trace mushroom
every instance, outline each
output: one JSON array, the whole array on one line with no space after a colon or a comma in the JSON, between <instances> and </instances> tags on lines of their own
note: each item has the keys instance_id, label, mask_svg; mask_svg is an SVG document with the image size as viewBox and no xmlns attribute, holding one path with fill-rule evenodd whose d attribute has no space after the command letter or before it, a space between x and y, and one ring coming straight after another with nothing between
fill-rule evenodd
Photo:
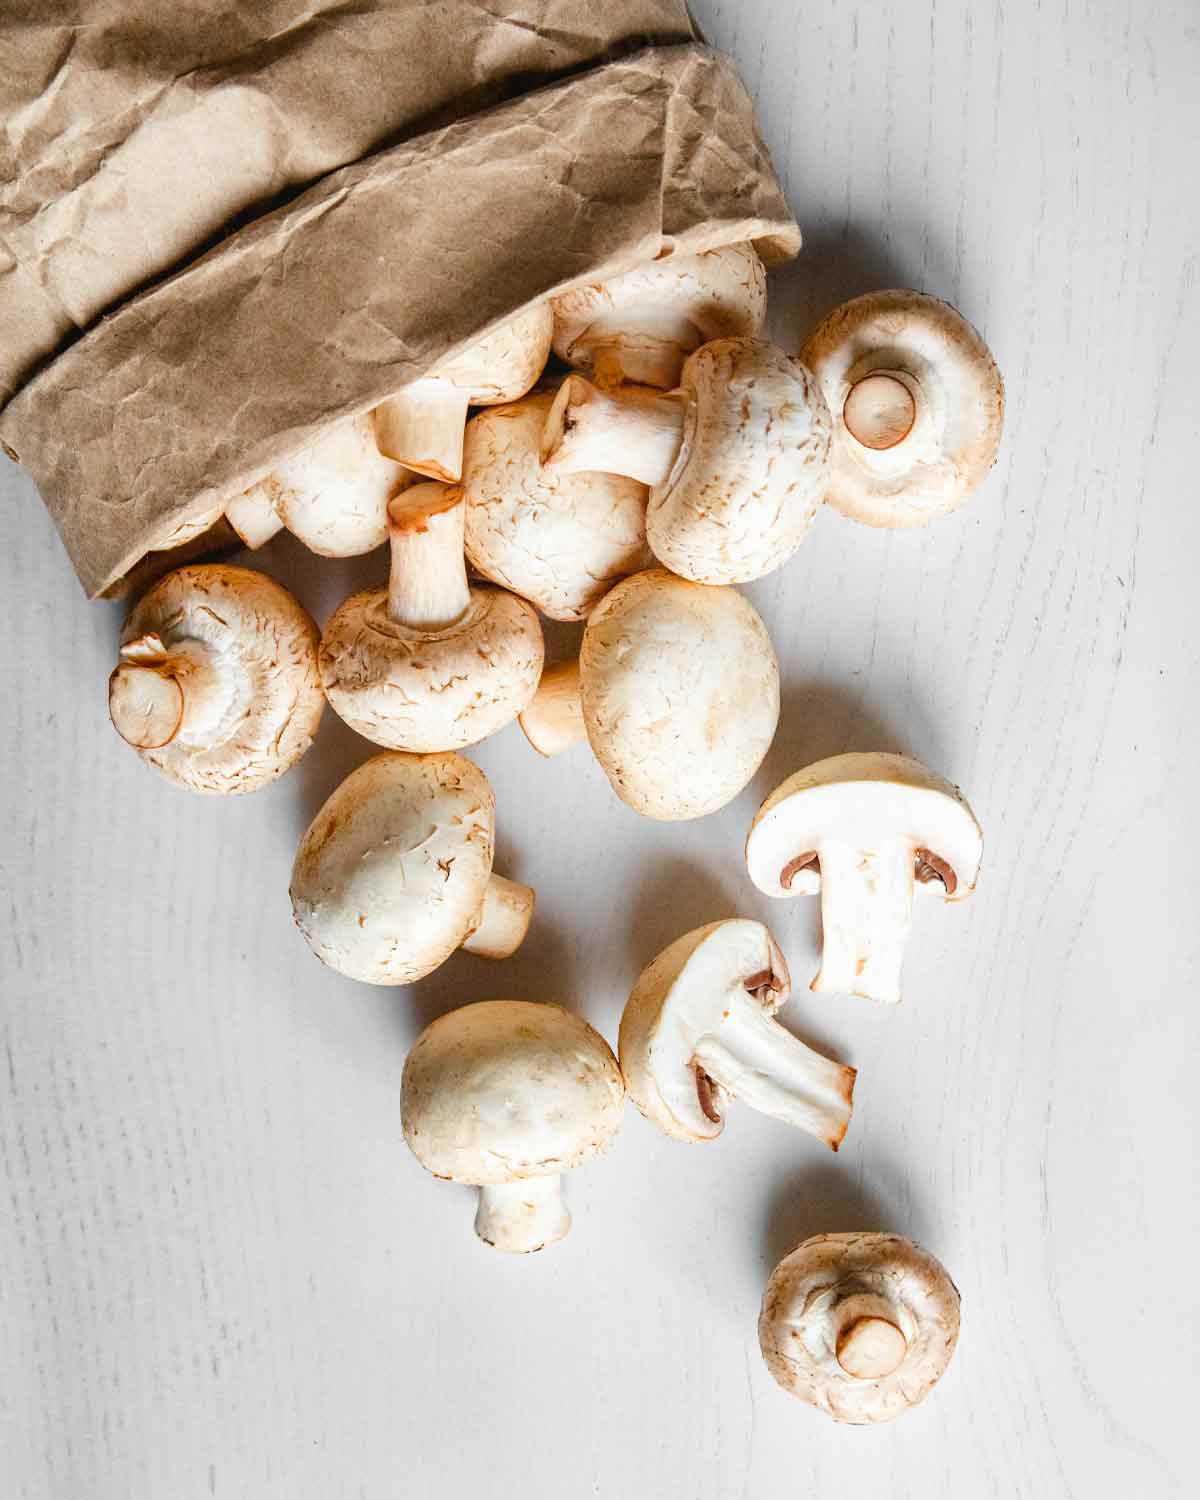
<instances>
[{"instance_id":1,"label":"mushroom","mask_svg":"<svg viewBox=\"0 0 1200 1500\"><path fill-rule=\"evenodd\" d=\"M389 588L356 593L342 604L326 626L319 655L321 677L331 706L354 729L376 744L413 751L451 750L475 743L509 724L534 696L541 673L545 648L536 612L526 601L495 587L469 587L463 557L464 503L460 488L424 482L402 492L390 503L391 573Z\"/></svg>"},{"instance_id":2,"label":"mushroom","mask_svg":"<svg viewBox=\"0 0 1200 1500\"><path fill-rule=\"evenodd\" d=\"M412 383L376 408L375 419L380 451L414 471L447 482L456 482L462 474L464 433L469 405L497 405L518 400L535 385L549 357L553 317L548 303L529 306L431 374Z\"/></svg>"},{"instance_id":3,"label":"mushroom","mask_svg":"<svg viewBox=\"0 0 1200 1500\"><path fill-rule=\"evenodd\" d=\"M919 526L960 506L982 482L995 461L1003 424L1004 396L1001 374L980 335L954 308L936 298L913 291L891 290L865 294L833 310L809 336L798 355L813 372L833 414L833 447L829 502L844 515L869 525L892 528Z\"/></svg>"},{"instance_id":4,"label":"mushroom","mask_svg":"<svg viewBox=\"0 0 1200 1500\"><path fill-rule=\"evenodd\" d=\"M220 520L222 515L222 508L218 506L179 522L150 550L158 552L172 551L201 536Z\"/></svg>"},{"instance_id":5,"label":"mushroom","mask_svg":"<svg viewBox=\"0 0 1200 1500\"><path fill-rule=\"evenodd\" d=\"M760 1346L768 1369L781 1388L843 1423L865 1424L892 1420L924 1400L946 1369L958 1340L961 1298L940 1261L911 1240L892 1233L825 1233L805 1240L776 1266L767 1283L758 1325Z\"/></svg>"},{"instance_id":6,"label":"mushroom","mask_svg":"<svg viewBox=\"0 0 1200 1500\"><path fill-rule=\"evenodd\" d=\"M722 338L707 343L686 359L677 390L667 394L620 389L606 393L579 376L569 376L560 388L546 423L541 446L542 463L554 474L596 470L627 475L651 486L646 519L647 539L658 560L680 575L701 583L728 584L760 578L784 563L799 547L828 488L831 421L824 397L809 371L770 344L750 338Z\"/></svg>"},{"instance_id":7,"label":"mushroom","mask_svg":"<svg viewBox=\"0 0 1200 1500\"><path fill-rule=\"evenodd\" d=\"M404 468L379 452L372 414L367 412L333 422L309 447L281 462L263 482L284 525L310 550L326 557L341 557L362 554L382 545L387 535L387 503L394 493L411 479Z\"/></svg>"},{"instance_id":8,"label":"mushroom","mask_svg":"<svg viewBox=\"0 0 1200 1500\"><path fill-rule=\"evenodd\" d=\"M960 790L912 758L874 751L839 755L816 763L790 776L765 800L754 819L745 847L750 878L766 894L780 898L821 892L823 945L821 966L810 987L897 1003L904 948L910 926L913 886L948 900L962 900L974 889L982 854L982 832Z\"/></svg>"},{"instance_id":9,"label":"mushroom","mask_svg":"<svg viewBox=\"0 0 1200 1500\"><path fill-rule=\"evenodd\" d=\"M601 385L610 386L626 381L666 389L676 387L685 357L708 340L734 335L758 335L766 317L766 276L753 245L742 243L687 256L665 256L601 283L586 284L552 299L554 319L553 349L567 364L592 373Z\"/></svg>"},{"instance_id":10,"label":"mushroom","mask_svg":"<svg viewBox=\"0 0 1200 1500\"><path fill-rule=\"evenodd\" d=\"M612 1050L593 1028L557 1005L498 1000L467 1005L441 1016L425 1029L410 1052L403 1071L401 1109L404 1138L420 1164L436 1176L480 1188L474 1232L488 1245L511 1254L536 1251L566 1236L572 1223L562 1195L562 1174L605 1152L620 1123L626 1090Z\"/></svg>"},{"instance_id":11,"label":"mushroom","mask_svg":"<svg viewBox=\"0 0 1200 1500\"><path fill-rule=\"evenodd\" d=\"M778 663L764 624L750 603L735 590L695 584L659 568L638 573L615 586L593 612L585 629L578 665L580 708L575 707L571 670L561 666L519 717L527 738L540 753L551 754L585 735L617 795L637 812L662 821L703 817L728 803L750 780L771 744L779 713Z\"/></svg>"},{"instance_id":12,"label":"mushroom","mask_svg":"<svg viewBox=\"0 0 1200 1500\"><path fill-rule=\"evenodd\" d=\"M343 975L378 985L407 985L438 968L456 948L488 958L506 958L520 946L532 918L534 891L493 874L494 797L485 773L458 753L420 755L385 751L351 772L326 801L302 838L293 867L290 892L295 922L318 958Z\"/></svg>"},{"instance_id":13,"label":"mushroom","mask_svg":"<svg viewBox=\"0 0 1200 1500\"><path fill-rule=\"evenodd\" d=\"M791 991L787 965L772 935L762 923L742 917L710 923L677 939L641 972L624 1011L619 1031L619 1057L630 1093L640 1112L670 1136L693 1143L715 1139L723 1131L728 1100L736 1098L755 1109L812 1134L836 1151L851 1117L855 1070L826 1058L803 1044L773 1018Z\"/></svg>"},{"instance_id":14,"label":"mushroom","mask_svg":"<svg viewBox=\"0 0 1200 1500\"><path fill-rule=\"evenodd\" d=\"M277 486L271 476L267 476L230 501L225 508L225 518L247 548L257 550L273 538L285 525L276 505Z\"/></svg>"},{"instance_id":15,"label":"mushroom","mask_svg":"<svg viewBox=\"0 0 1200 1500\"><path fill-rule=\"evenodd\" d=\"M531 600L548 618L565 621L583 620L616 581L652 564L645 533L647 489L635 480L602 473L561 473L543 469L538 455L542 431L554 399L551 395L534 395L519 402L480 413L468 423L463 464L463 487L467 504L465 543L470 562L481 575Z\"/></svg>"},{"instance_id":16,"label":"mushroom","mask_svg":"<svg viewBox=\"0 0 1200 1500\"><path fill-rule=\"evenodd\" d=\"M109 678L109 713L116 731L150 764L179 785L197 792L233 794L257 790L285 772L304 754L313 739L324 705L317 667L317 626L288 591L263 574L235 566L212 564L183 567L166 575L137 603L122 631L118 665Z\"/></svg>"}]
</instances>

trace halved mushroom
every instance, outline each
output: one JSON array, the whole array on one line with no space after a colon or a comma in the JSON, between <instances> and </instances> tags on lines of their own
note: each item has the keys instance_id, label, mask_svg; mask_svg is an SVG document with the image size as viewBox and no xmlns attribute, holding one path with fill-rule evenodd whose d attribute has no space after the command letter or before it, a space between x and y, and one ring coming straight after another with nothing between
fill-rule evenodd
<instances>
[{"instance_id":1,"label":"halved mushroom","mask_svg":"<svg viewBox=\"0 0 1200 1500\"><path fill-rule=\"evenodd\" d=\"M379 451L372 412L366 412L330 424L312 445L280 463L262 482L285 526L311 551L330 558L363 554L381 545L387 537L387 503L413 476Z\"/></svg>"},{"instance_id":2,"label":"halved mushroom","mask_svg":"<svg viewBox=\"0 0 1200 1500\"><path fill-rule=\"evenodd\" d=\"M1004 394L1001 375L982 337L954 308L936 298L913 291L889 290L863 295L833 310L807 338L798 356L815 374L833 415L833 447L829 502L846 516L872 526L896 528L921 525L960 506L981 483L995 461L1003 426Z\"/></svg>"},{"instance_id":3,"label":"halved mushroom","mask_svg":"<svg viewBox=\"0 0 1200 1500\"><path fill-rule=\"evenodd\" d=\"M353 771L325 802L302 838L293 867L290 892L295 922L314 952L327 966L348 977L380 985L406 985L435 970L457 947L486 958L506 958L520 946L532 918L534 891L492 873L495 813L493 792L483 771L456 753L422 755L384 751Z\"/></svg>"},{"instance_id":4,"label":"halved mushroom","mask_svg":"<svg viewBox=\"0 0 1200 1500\"><path fill-rule=\"evenodd\" d=\"M342 604L326 626L319 655L321 677L331 706L353 729L379 745L411 751L453 750L478 742L511 722L533 697L541 675L544 651L541 627L532 605L501 589L469 586L463 556L464 503L460 488L424 482L400 493L388 507L392 558L389 588L356 593Z\"/></svg>"},{"instance_id":5,"label":"halved mushroom","mask_svg":"<svg viewBox=\"0 0 1200 1500\"><path fill-rule=\"evenodd\" d=\"M560 665L519 718L530 743L543 754L552 754L585 735L618 796L638 813L663 821L703 817L728 803L751 779L773 739L779 712L778 662L764 624L751 604L737 590L694 584L659 568L634 575L613 588L590 616L584 633L578 667L581 708L575 708L571 668Z\"/></svg>"},{"instance_id":6,"label":"halved mushroom","mask_svg":"<svg viewBox=\"0 0 1200 1500\"><path fill-rule=\"evenodd\" d=\"M456 482L462 474L464 429L470 404L492 406L517 400L534 387L550 354L553 317L547 302L524 309L463 353L385 401L376 409L375 420L380 450L409 469L445 482Z\"/></svg>"},{"instance_id":7,"label":"halved mushroom","mask_svg":"<svg viewBox=\"0 0 1200 1500\"><path fill-rule=\"evenodd\" d=\"M557 1005L501 1000L466 1005L436 1019L420 1036L408 1056L403 1073L401 1107L404 1138L420 1163L435 1176L480 1188L475 1232L483 1242L508 1253L529 1253L565 1237L572 1223L562 1195L562 1174L605 1152L621 1121L626 1090L610 1047L594 1029Z\"/></svg>"},{"instance_id":8,"label":"halved mushroom","mask_svg":"<svg viewBox=\"0 0 1200 1500\"><path fill-rule=\"evenodd\" d=\"M290 593L265 575L239 567L212 564L183 567L163 577L136 605L122 631L119 663L109 679L109 712L115 729L146 761L183 788L204 793L235 794L258 790L288 770L310 746L325 704L317 669L317 626Z\"/></svg>"},{"instance_id":9,"label":"halved mushroom","mask_svg":"<svg viewBox=\"0 0 1200 1500\"><path fill-rule=\"evenodd\" d=\"M874 752L842 754L816 763L788 777L761 805L747 838L746 857L751 880L769 896L784 897L821 892L824 954L811 989L851 994L893 1003L900 999L900 972L910 921L914 885L948 900L962 900L974 889L982 854L982 832L960 790L915 760L895 754Z\"/></svg>"},{"instance_id":10,"label":"halved mushroom","mask_svg":"<svg viewBox=\"0 0 1200 1500\"><path fill-rule=\"evenodd\" d=\"M278 485L269 474L228 503L225 510L225 518L246 547L253 551L263 546L285 527L276 504Z\"/></svg>"},{"instance_id":11,"label":"halved mushroom","mask_svg":"<svg viewBox=\"0 0 1200 1500\"><path fill-rule=\"evenodd\" d=\"M536 394L516 403L482 412L468 423L463 464L463 487L467 505L465 544L470 562L481 575L532 601L549 618L566 621L583 620L615 582L652 563L645 536L646 486L631 479L602 473L558 474L542 468L539 457L541 434L554 397Z\"/></svg>"},{"instance_id":12,"label":"halved mushroom","mask_svg":"<svg viewBox=\"0 0 1200 1500\"><path fill-rule=\"evenodd\" d=\"M829 484L830 417L823 395L809 372L772 345L750 338L725 338L706 343L685 361L677 390L666 394L621 388L607 393L578 376L568 377L557 394L542 436L541 456L546 469L555 474L597 470L629 476L651 486L646 522L648 543L659 560L681 576L709 584L737 583L763 577L791 557L804 539Z\"/></svg>"},{"instance_id":13,"label":"halved mushroom","mask_svg":"<svg viewBox=\"0 0 1200 1500\"><path fill-rule=\"evenodd\" d=\"M791 992L787 965L771 933L757 920L734 918L708 924L676 940L641 973L623 1013L619 1036L619 1058L632 1098L641 1112L670 1136L694 1143L713 1139L723 1131L728 1101L733 1099L812 1134L836 1151L851 1117L855 1070L827 1059L792 1036L773 1017Z\"/></svg>"},{"instance_id":14,"label":"halved mushroom","mask_svg":"<svg viewBox=\"0 0 1200 1500\"><path fill-rule=\"evenodd\" d=\"M958 1341L961 1298L941 1263L914 1242L899 1235L875 1232L822 1234L804 1241L775 1267L766 1286L758 1327L760 1346L769 1371L782 1388L841 1422L861 1425L891 1420L923 1401L945 1371Z\"/></svg>"},{"instance_id":15,"label":"halved mushroom","mask_svg":"<svg viewBox=\"0 0 1200 1500\"><path fill-rule=\"evenodd\" d=\"M719 337L760 334L766 317L766 275L753 245L738 244L690 256L666 256L604 282L585 285L552 299L554 318L553 350L568 364L593 374L600 385L611 386L625 381L668 389L677 385L684 358L703 343Z\"/></svg>"}]
</instances>

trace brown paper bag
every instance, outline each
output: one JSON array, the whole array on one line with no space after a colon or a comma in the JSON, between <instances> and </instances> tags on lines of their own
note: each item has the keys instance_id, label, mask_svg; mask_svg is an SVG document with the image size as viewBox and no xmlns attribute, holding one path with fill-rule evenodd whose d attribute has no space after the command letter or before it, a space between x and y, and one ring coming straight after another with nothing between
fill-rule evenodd
<instances>
[{"instance_id":1,"label":"brown paper bag","mask_svg":"<svg viewBox=\"0 0 1200 1500\"><path fill-rule=\"evenodd\" d=\"M694 43L626 50L645 36L691 35L684 8L673 0L632 0L601 6L570 0L366 4L245 7L195 0L181 7L188 46L165 53L118 24L138 12L133 0L83 0L41 8L111 17L113 58L135 57L140 66L98 68L94 36L87 66L71 67L81 41L65 39L1 97L21 177L8 185L4 223L42 192L55 230L33 238L5 231L9 274L0 261L0 311L6 311L5 376L18 389L0 414L0 438L35 476L86 590L101 593L187 519L226 502L333 419L370 407L535 298L656 256L752 238L769 262L794 253L800 240L755 129L750 103L728 61ZM230 47L218 86L269 98L274 138L247 132L245 157L219 139L230 103L180 126L180 65L214 53L204 22ZM121 139L145 146L125 200L96 185L124 144L86 164L58 136L40 148L10 122L36 120L44 130L58 93L71 94L78 137L103 118L105 137L122 97L136 122ZM14 289L34 284L46 294L25 319L11 317ZM258 39L242 46L228 28L252 11ZM200 189L187 197L189 140L198 154ZM282 179L290 193L277 208L259 209ZM387 74L387 102L358 97ZM13 45L13 22L0 35L0 56ZM435 11L460 34L429 28ZM327 167L358 150L368 153L335 171ZM166 262L179 268L149 286ZM267 34L290 14L292 28Z\"/></svg>"}]
</instances>

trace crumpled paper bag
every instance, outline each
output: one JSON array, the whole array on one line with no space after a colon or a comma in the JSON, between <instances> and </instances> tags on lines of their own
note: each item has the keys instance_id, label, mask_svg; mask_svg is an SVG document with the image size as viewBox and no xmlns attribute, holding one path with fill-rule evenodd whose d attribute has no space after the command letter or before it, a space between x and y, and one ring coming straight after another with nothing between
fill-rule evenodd
<instances>
[{"instance_id":1,"label":"crumpled paper bag","mask_svg":"<svg viewBox=\"0 0 1200 1500\"><path fill-rule=\"evenodd\" d=\"M800 239L755 127L750 102L729 61L692 41L628 50L643 39L693 35L677 0L406 0L242 6L202 0L164 9L149 42L136 29L136 0L21 1L35 22L0 22L0 55L44 27L45 53L0 85L11 177L0 201L0 315L4 320L0 440L34 475L86 590L102 593L180 525L234 496L332 420L372 406L531 301L657 256L753 239L768 263L795 254ZM106 42L46 19L47 12L107 18ZM162 41L177 22L181 43L174 53Z\"/></svg>"}]
</instances>

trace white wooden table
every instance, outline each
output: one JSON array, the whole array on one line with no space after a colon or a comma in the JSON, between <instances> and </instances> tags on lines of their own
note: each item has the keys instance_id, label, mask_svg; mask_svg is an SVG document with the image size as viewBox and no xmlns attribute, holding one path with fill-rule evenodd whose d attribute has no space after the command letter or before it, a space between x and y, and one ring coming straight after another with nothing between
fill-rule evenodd
<instances>
[{"instance_id":1,"label":"white wooden table","mask_svg":"<svg viewBox=\"0 0 1200 1500\"><path fill-rule=\"evenodd\" d=\"M1000 464L974 504L923 532L879 534L825 513L794 564L751 589L786 665L783 724L764 770L732 807L697 825L653 826L618 804L586 752L539 764L514 727L477 751L500 800L501 869L539 886L537 929L523 952L501 967L460 957L412 991L370 990L322 971L292 929L286 889L295 841L322 799L371 750L330 716L300 770L266 793L223 803L176 793L117 742L104 713L120 607L86 604L27 477L2 469L0 613L7 661L0 757L0 1030L0 1492L6 1500L329 1500L333 1497L669 1500L1180 1496L1194 1493L1197 960L1197 653L1198 27L1193 0L997 0L996 5L699 0L699 21L740 63L808 243L799 263L773 280L773 331L790 348L833 302L873 286L910 284L947 296L983 330L1008 378L1008 425ZM509 1261L475 1242L468 1192L427 1178L402 1146L396 1102L404 1051L431 1016L468 999L507 995L566 1002L612 1037L633 976L668 939L723 912L771 920L802 980L813 960L817 903L770 904L746 880L739 846L756 803L787 770L846 747L907 749L963 785L988 833L978 895L956 909L922 903L899 1010L798 991L789 1022L861 1069L855 1118L841 1155L742 1111L715 1146L678 1147L631 1112L612 1156L570 1180L574 1232L547 1254ZM964 1294L963 1340L945 1381L926 1405L888 1429L841 1429L782 1394L760 1363L754 1323L767 1271L796 1240L815 1231L868 1227L911 1233L943 1259ZM320 564L285 539L260 556L321 618L380 563Z\"/></svg>"}]
</instances>

